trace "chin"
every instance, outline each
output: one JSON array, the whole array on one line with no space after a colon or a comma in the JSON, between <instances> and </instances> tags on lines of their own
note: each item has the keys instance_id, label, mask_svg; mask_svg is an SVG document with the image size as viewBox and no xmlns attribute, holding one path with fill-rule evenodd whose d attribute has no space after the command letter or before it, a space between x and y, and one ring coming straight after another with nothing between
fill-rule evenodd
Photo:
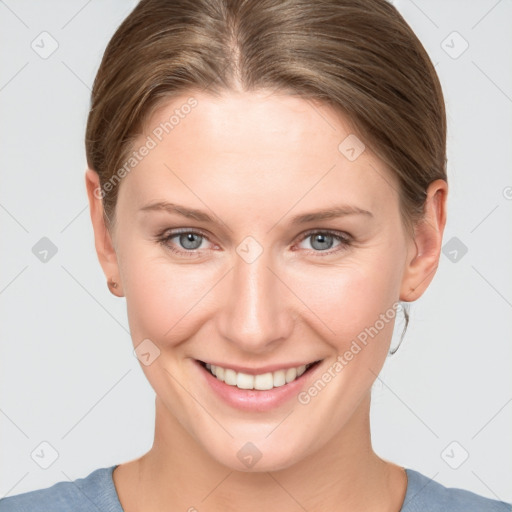
<instances>
[{"instance_id":1,"label":"chin","mask_svg":"<svg viewBox=\"0 0 512 512\"><path fill-rule=\"evenodd\" d=\"M210 444L204 448L210 453L211 457L221 464L232 470L247 473L258 473L284 470L294 465L307 455L304 451L304 446L289 438L289 442L285 445L281 442L281 438L276 438L271 441L265 438L252 441L242 441L240 437L233 439L226 443L225 441L214 447Z\"/></svg>"}]
</instances>

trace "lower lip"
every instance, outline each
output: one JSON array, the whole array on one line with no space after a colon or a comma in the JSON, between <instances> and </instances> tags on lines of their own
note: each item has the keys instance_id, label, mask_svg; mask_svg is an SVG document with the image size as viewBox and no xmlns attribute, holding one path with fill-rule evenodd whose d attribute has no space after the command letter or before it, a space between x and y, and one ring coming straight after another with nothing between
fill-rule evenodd
<instances>
[{"instance_id":1,"label":"lower lip","mask_svg":"<svg viewBox=\"0 0 512 512\"><path fill-rule=\"evenodd\" d=\"M235 408L248 411L264 412L280 406L298 395L307 382L316 371L320 365L319 363L311 367L303 374L292 382L269 390L246 390L233 386L229 385L213 376L201 363L195 361L196 365L212 390L223 400L229 405Z\"/></svg>"}]
</instances>

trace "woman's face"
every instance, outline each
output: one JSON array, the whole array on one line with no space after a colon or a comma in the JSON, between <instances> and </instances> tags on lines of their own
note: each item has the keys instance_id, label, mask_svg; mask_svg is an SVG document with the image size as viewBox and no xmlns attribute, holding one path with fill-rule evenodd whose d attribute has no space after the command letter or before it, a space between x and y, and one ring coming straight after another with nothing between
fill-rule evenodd
<instances>
[{"instance_id":1,"label":"woman's face","mask_svg":"<svg viewBox=\"0 0 512 512\"><path fill-rule=\"evenodd\" d=\"M401 221L397 181L367 147L363 148L342 118L327 107L290 96L260 93L225 93L220 99L202 93L181 96L156 112L134 146L140 161L121 181L113 236L121 288L126 298L133 343L139 350L142 368L155 391L164 415L172 415L213 459L240 471L282 469L329 445L367 420L370 389L386 358L392 334L397 301L411 288L407 268L416 251L415 243L406 235ZM217 365L228 384L211 375L202 363ZM294 368L320 361L293 381ZM191 95L197 101L192 108L183 108ZM256 385L268 390L242 388Z\"/></svg>"}]
</instances>

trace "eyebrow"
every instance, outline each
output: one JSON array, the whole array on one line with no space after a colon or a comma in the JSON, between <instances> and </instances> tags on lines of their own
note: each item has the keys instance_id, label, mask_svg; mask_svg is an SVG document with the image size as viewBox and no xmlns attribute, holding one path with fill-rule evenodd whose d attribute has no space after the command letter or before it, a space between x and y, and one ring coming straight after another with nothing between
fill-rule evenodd
<instances>
[{"instance_id":1,"label":"eyebrow","mask_svg":"<svg viewBox=\"0 0 512 512\"><path fill-rule=\"evenodd\" d=\"M351 205L340 205L340 206L328 208L294 216L290 219L290 224L295 225L308 223L316 221L331 219L351 215L361 214L370 217L374 217L370 211ZM178 204L165 201L160 201L143 206L140 211L165 211L198 221L215 224L214 218L204 211L183 206Z\"/></svg>"}]
</instances>

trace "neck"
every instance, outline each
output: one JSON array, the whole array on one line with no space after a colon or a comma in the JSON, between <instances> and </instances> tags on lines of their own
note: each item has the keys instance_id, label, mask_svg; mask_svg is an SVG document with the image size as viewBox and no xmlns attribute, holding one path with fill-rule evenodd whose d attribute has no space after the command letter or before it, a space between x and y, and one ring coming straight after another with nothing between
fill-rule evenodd
<instances>
[{"instance_id":1,"label":"neck","mask_svg":"<svg viewBox=\"0 0 512 512\"><path fill-rule=\"evenodd\" d=\"M367 511L399 511L406 491L406 477L403 469L378 457L373 451L371 444L369 417L370 394L361 403L350 420L335 437L330 440L318 451L290 467L272 472L246 472L233 470L217 462L188 433L157 397L156 404L155 438L151 450L140 458L118 467L114 473L114 481L125 512L161 512L170 510L203 511L219 511L234 510L246 512L289 510L343 510L352 512Z\"/></svg>"}]
</instances>

